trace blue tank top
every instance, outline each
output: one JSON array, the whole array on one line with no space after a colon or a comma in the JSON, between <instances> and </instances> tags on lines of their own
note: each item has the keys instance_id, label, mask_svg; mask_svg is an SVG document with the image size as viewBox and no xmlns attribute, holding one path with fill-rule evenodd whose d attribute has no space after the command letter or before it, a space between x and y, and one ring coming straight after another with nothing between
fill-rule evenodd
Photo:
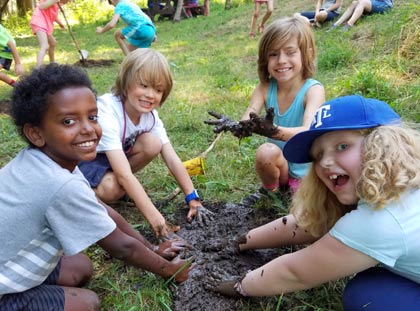
<instances>
[{"instance_id":1,"label":"blue tank top","mask_svg":"<svg viewBox=\"0 0 420 311\"><path fill-rule=\"evenodd\" d=\"M297 127L302 126L302 123L305 110L304 103L304 98L308 89L314 85L322 85L319 81L312 79L307 79L297 94L290 107L282 114L280 113L277 98L277 81L274 79L270 79L266 107L267 109L273 106L275 115L274 122L277 125L285 127ZM288 162L289 166L289 176L295 178L301 178L306 175L310 164L309 163L299 164ZM286 142L269 138L266 141L277 145L282 151Z\"/></svg>"}]
</instances>

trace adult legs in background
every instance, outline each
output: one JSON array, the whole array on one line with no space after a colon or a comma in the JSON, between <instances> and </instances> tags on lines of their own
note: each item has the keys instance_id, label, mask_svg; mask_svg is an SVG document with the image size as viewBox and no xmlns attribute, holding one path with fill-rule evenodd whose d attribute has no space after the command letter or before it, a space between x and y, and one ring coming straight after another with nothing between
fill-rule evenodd
<instances>
[{"instance_id":1,"label":"adult legs in background","mask_svg":"<svg viewBox=\"0 0 420 311\"><path fill-rule=\"evenodd\" d=\"M261 23L258 25L258 29L261 34L264 30L265 23L267 22L271 15L273 11L273 0L269 0L266 2L267 8L266 12L262 19Z\"/></svg>"}]
</instances>

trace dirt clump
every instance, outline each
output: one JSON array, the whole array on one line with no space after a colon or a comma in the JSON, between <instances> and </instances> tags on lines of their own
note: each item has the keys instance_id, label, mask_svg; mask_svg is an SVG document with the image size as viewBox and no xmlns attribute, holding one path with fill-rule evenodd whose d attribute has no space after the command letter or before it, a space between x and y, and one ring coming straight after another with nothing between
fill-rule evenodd
<instances>
[{"instance_id":1,"label":"dirt clump","mask_svg":"<svg viewBox=\"0 0 420 311\"><path fill-rule=\"evenodd\" d=\"M202 311L211 310L240 310L244 304L249 305L264 298L255 298L244 300L225 297L211 290L207 279L216 272L223 271L223 274L234 277L245 275L247 271L257 268L280 255L285 250L256 250L238 253L232 241L236 237L258 226L271 221L278 217L275 209L252 208L241 204L225 203L208 203L204 202L204 206L215 214L213 221L201 226L196 223L188 224L185 220L185 213L179 216L179 223L181 227L177 234L192 245L193 249L183 251L182 256L186 257L195 256L196 266L187 281L176 287L172 287L174 298L173 311L198 310Z\"/></svg>"},{"instance_id":2,"label":"dirt clump","mask_svg":"<svg viewBox=\"0 0 420 311\"><path fill-rule=\"evenodd\" d=\"M3 99L5 100L0 100L0 114L5 114L10 115L11 113L11 103L9 99Z\"/></svg>"},{"instance_id":3,"label":"dirt clump","mask_svg":"<svg viewBox=\"0 0 420 311\"><path fill-rule=\"evenodd\" d=\"M96 60L90 59L86 59L84 60L80 60L73 64L76 66L84 67L86 68L99 67L103 67L113 65L111 64L115 63L115 60L109 59L104 59Z\"/></svg>"}]
</instances>

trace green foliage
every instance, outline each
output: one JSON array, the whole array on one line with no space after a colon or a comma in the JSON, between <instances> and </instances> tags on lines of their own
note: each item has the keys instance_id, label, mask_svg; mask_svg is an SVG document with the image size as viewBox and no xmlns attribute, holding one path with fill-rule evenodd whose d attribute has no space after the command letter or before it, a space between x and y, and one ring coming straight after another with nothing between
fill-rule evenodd
<instances>
[{"instance_id":1,"label":"green foliage","mask_svg":"<svg viewBox=\"0 0 420 311\"><path fill-rule=\"evenodd\" d=\"M89 0L84 0L82 1L77 1L69 2L66 6L71 13L67 14L77 21L79 25L95 24L99 21L106 21L112 18L114 6L109 5L107 1Z\"/></svg>"}]
</instances>

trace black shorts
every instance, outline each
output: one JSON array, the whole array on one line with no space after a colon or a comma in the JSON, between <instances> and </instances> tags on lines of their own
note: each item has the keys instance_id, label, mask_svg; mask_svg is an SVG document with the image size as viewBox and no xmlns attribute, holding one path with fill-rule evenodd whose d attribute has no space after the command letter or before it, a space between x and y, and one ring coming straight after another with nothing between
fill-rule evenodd
<instances>
[{"instance_id":1,"label":"black shorts","mask_svg":"<svg viewBox=\"0 0 420 311\"><path fill-rule=\"evenodd\" d=\"M61 261L60 261L55 268L43 283L38 286L23 292L10 294L5 294L0 300L0 311L64 311L64 302L65 296L64 289L60 286L57 285L57 283L60 271Z\"/></svg>"},{"instance_id":2,"label":"black shorts","mask_svg":"<svg viewBox=\"0 0 420 311\"><path fill-rule=\"evenodd\" d=\"M5 69L6 70L10 70L11 65L12 63L12 59L8 59L6 58L0 57L0 62L1 68Z\"/></svg>"}]
</instances>

